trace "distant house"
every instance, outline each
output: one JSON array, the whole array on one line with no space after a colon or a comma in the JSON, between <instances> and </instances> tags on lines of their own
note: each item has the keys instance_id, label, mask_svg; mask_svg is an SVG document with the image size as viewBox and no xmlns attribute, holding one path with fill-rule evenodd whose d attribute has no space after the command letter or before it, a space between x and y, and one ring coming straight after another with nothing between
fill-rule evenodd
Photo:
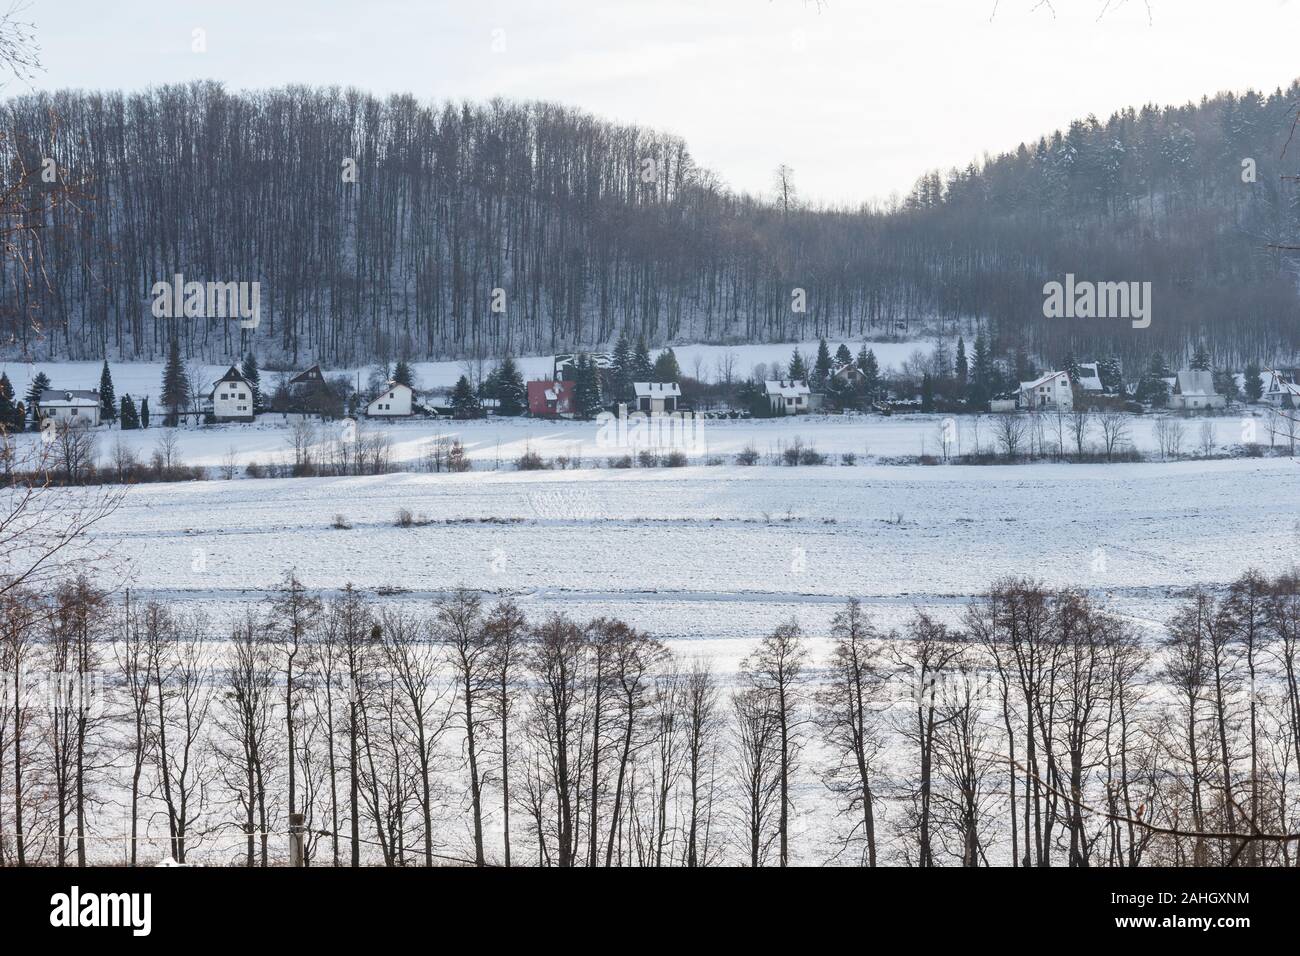
<instances>
[{"instance_id":1,"label":"distant house","mask_svg":"<svg viewBox=\"0 0 1300 956\"><path fill-rule=\"evenodd\" d=\"M542 418L573 417L576 413L576 383L571 380L539 380L527 382L528 409L531 415Z\"/></svg>"},{"instance_id":2,"label":"distant house","mask_svg":"<svg viewBox=\"0 0 1300 956\"><path fill-rule=\"evenodd\" d=\"M1265 369L1262 374L1264 387L1261 399L1277 407L1300 407L1300 373L1290 369Z\"/></svg>"},{"instance_id":3,"label":"distant house","mask_svg":"<svg viewBox=\"0 0 1300 956\"><path fill-rule=\"evenodd\" d=\"M251 385L235 366L231 366L213 385L211 391L200 394L200 410L214 422L254 422L253 390Z\"/></svg>"},{"instance_id":4,"label":"distant house","mask_svg":"<svg viewBox=\"0 0 1300 956\"><path fill-rule=\"evenodd\" d=\"M344 396L338 393L326 379L319 365L315 365L291 377L286 384L286 388L273 396L270 404L273 411L294 414L311 418L329 419L342 417L344 410Z\"/></svg>"},{"instance_id":5,"label":"distant house","mask_svg":"<svg viewBox=\"0 0 1300 956\"><path fill-rule=\"evenodd\" d=\"M798 414L807 413L811 408L811 391L806 381L796 380L773 380L764 382L765 391L773 413Z\"/></svg>"},{"instance_id":6,"label":"distant house","mask_svg":"<svg viewBox=\"0 0 1300 956\"><path fill-rule=\"evenodd\" d=\"M288 383L291 387L297 385L306 385L323 384L325 380L319 365L317 364L291 377Z\"/></svg>"},{"instance_id":7,"label":"distant house","mask_svg":"<svg viewBox=\"0 0 1300 956\"><path fill-rule=\"evenodd\" d=\"M854 386L860 386L865 380L865 374L854 361L838 365L833 368L830 377L843 383Z\"/></svg>"},{"instance_id":8,"label":"distant house","mask_svg":"<svg viewBox=\"0 0 1300 956\"><path fill-rule=\"evenodd\" d=\"M1017 399L1018 407L1029 410L1068 410L1073 408L1073 390L1067 371L1053 371L1046 374L1032 381L1020 383Z\"/></svg>"},{"instance_id":9,"label":"distant house","mask_svg":"<svg viewBox=\"0 0 1300 956\"><path fill-rule=\"evenodd\" d=\"M372 418L401 418L413 416L415 404L413 389L405 384L389 381L379 395L368 403L365 410L365 416Z\"/></svg>"},{"instance_id":10,"label":"distant house","mask_svg":"<svg viewBox=\"0 0 1300 956\"><path fill-rule=\"evenodd\" d=\"M1076 366L1078 373L1077 385L1083 392L1100 394L1105 390L1101 380L1098 364L1094 363L1081 363Z\"/></svg>"},{"instance_id":11,"label":"distant house","mask_svg":"<svg viewBox=\"0 0 1300 956\"><path fill-rule=\"evenodd\" d=\"M668 413L675 412L681 397L680 386L676 383L637 382L633 384L636 401L636 410L649 413Z\"/></svg>"},{"instance_id":12,"label":"distant house","mask_svg":"<svg viewBox=\"0 0 1300 956\"><path fill-rule=\"evenodd\" d=\"M100 421L101 396L97 390L63 390L50 388L42 391L37 402L37 413L40 419L96 426Z\"/></svg>"},{"instance_id":13,"label":"distant house","mask_svg":"<svg viewBox=\"0 0 1300 956\"><path fill-rule=\"evenodd\" d=\"M1205 409L1226 407L1227 401L1226 396L1216 393L1214 386L1213 372L1206 370L1182 370L1177 373L1174 386L1171 390L1167 407L1174 409Z\"/></svg>"}]
</instances>

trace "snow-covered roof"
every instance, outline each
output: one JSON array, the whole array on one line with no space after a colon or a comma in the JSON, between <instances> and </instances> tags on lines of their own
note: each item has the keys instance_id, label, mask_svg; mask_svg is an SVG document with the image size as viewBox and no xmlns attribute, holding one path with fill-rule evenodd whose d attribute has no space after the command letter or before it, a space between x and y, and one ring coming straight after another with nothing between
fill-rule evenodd
<instances>
[{"instance_id":1,"label":"snow-covered roof","mask_svg":"<svg viewBox=\"0 0 1300 956\"><path fill-rule=\"evenodd\" d=\"M633 386L637 398L647 397L656 398L680 397L681 393L678 383L636 382Z\"/></svg>"},{"instance_id":2,"label":"snow-covered roof","mask_svg":"<svg viewBox=\"0 0 1300 956\"><path fill-rule=\"evenodd\" d=\"M1078 386L1085 391L1103 391L1099 370L1097 363L1081 363L1077 365L1078 371Z\"/></svg>"},{"instance_id":3,"label":"snow-covered roof","mask_svg":"<svg viewBox=\"0 0 1300 956\"><path fill-rule=\"evenodd\" d=\"M43 408L58 407L98 407L100 403L100 396L97 390L71 390L50 388L42 391L37 403Z\"/></svg>"},{"instance_id":4,"label":"snow-covered roof","mask_svg":"<svg viewBox=\"0 0 1300 956\"><path fill-rule=\"evenodd\" d=\"M805 381L772 380L765 382L765 389L768 396L778 395L784 398L791 398L810 395L810 389Z\"/></svg>"},{"instance_id":5,"label":"snow-covered roof","mask_svg":"<svg viewBox=\"0 0 1300 956\"><path fill-rule=\"evenodd\" d=\"M1211 396L1215 394L1213 376L1212 372L1205 370L1180 370L1176 376L1176 389L1178 394L1186 395Z\"/></svg>"},{"instance_id":6,"label":"snow-covered roof","mask_svg":"<svg viewBox=\"0 0 1300 956\"><path fill-rule=\"evenodd\" d=\"M1020 382L1020 389L1023 391L1032 390L1041 386L1045 385L1062 375L1068 374L1062 371L1049 372L1034 380L1029 382Z\"/></svg>"}]
</instances>

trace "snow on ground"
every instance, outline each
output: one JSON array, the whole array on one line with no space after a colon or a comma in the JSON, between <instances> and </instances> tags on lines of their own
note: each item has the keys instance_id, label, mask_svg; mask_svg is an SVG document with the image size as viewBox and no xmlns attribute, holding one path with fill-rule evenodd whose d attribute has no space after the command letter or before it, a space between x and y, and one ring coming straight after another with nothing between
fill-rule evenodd
<instances>
[{"instance_id":1,"label":"snow on ground","mask_svg":"<svg viewBox=\"0 0 1300 956\"><path fill-rule=\"evenodd\" d=\"M389 595L383 600L423 603L456 586L516 594L533 615L558 610L584 618L608 612L732 668L753 640L793 613L819 638L842 599L858 595L887 627L899 623L918 605L956 616L967 601L1001 575L1032 575L1051 585L1084 586L1107 594L1119 609L1147 627L1165 620L1173 600L1198 583L1224 583L1252 566L1274 573L1293 562L1298 540L1300 469L1286 459L1158 464L824 468L737 467L484 473L200 482L135 487L104 530L125 560L119 572L140 598L157 595L226 612L259 601L291 566L310 587L329 594L347 583ZM393 521L403 507L429 523L403 529ZM335 514L344 516L351 529L331 528Z\"/></svg>"},{"instance_id":2,"label":"snow on ground","mask_svg":"<svg viewBox=\"0 0 1300 956\"><path fill-rule=\"evenodd\" d=\"M700 373L708 380L717 380L717 359L732 354L737 377L749 377L756 364L789 363L796 343L780 343L730 346L684 345L673 347L683 374L694 376L698 357ZM38 372L44 372L55 387L74 389L98 388L102 367L102 362L27 362L12 360L0 362L0 370L8 375L18 395L23 395ZM163 366L162 362L108 362L117 397L130 393L137 403L147 395L153 408L158 408ZM465 361L412 362L418 386L422 389L450 388L469 367ZM896 369L919 348L928 353L934 345L929 340L897 343L869 343L883 370ZM549 378L553 375L554 357L549 355L516 358L525 379ZM228 364L197 364L192 367L201 386L208 386L227 370ZM326 376L345 375L366 385L372 366L325 370ZM818 341L796 344L807 360L816 357ZM263 370L264 385L272 387L280 373ZM855 340L844 340L855 356L862 342ZM833 353L840 340L827 340ZM651 349L652 359L662 350ZM489 370L494 363L490 361L483 364ZM304 360L303 369L313 363Z\"/></svg>"},{"instance_id":3,"label":"snow on ground","mask_svg":"<svg viewBox=\"0 0 1300 956\"><path fill-rule=\"evenodd\" d=\"M945 419L953 422L952 454L997 448L992 416L913 415L815 415L763 420L707 420L697 423L699 443L685 449L692 462L732 455L750 446L764 455L777 453L798 440L835 459L848 452L864 459L939 455ZM468 421L415 420L395 423L360 422L361 433L381 432L389 437L393 462L419 462L435 439L443 436L459 438L478 468L508 467L528 449L549 460L562 456L582 459L587 465L608 463L638 449L609 443L616 431L593 422L553 421L522 417ZM260 423L177 428L179 458L188 464L217 468L232 451L239 466L254 462L264 465L291 460L289 426ZM1241 444L1245 427L1254 427L1256 440L1268 446L1270 438L1265 419L1229 415L1185 421L1184 454L1197 449L1202 422L1211 424L1216 455ZM119 438L146 461L159 439L159 428L122 432L102 425L98 432L100 457L106 457ZM1159 447L1154 435L1156 416L1132 416L1127 423L1132 443L1143 453L1154 454ZM316 427L317 440L326 442L340 436L346 424L337 422ZM1056 448L1051 419L1044 417L1044 439L1050 448ZM1093 451L1100 441L1100 430L1094 427L1088 442ZM1284 446L1287 440L1279 433L1275 443ZM1067 450L1073 444L1066 433Z\"/></svg>"}]
</instances>

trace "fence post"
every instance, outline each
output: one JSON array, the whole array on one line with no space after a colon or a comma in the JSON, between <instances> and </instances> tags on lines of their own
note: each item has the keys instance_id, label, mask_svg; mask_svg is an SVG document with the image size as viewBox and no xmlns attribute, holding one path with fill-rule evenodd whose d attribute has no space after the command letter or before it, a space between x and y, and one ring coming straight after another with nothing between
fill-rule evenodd
<instances>
[{"instance_id":1,"label":"fence post","mask_svg":"<svg viewBox=\"0 0 1300 956\"><path fill-rule=\"evenodd\" d=\"M304 825L306 816L302 813L295 813L290 815L290 829L289 833L290 849L290 867L303 867L305 855L305 834Z\"/></svg>"}]
</instances>

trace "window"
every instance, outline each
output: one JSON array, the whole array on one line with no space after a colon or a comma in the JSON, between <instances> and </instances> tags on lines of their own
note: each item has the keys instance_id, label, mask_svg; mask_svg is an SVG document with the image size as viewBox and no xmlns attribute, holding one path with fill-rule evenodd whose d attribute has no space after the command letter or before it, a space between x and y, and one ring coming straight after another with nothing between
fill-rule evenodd
<instances>
[{"instance_id":1,"label":"window","mask_svg":"<svg viewBox=\"0 0 1300 956\"><path fill-rule=\"evenodd\" d=\"M219 397L223 401L228 399L228 395L225 393L221 393Z\"/></svg>"}]
</instances>

